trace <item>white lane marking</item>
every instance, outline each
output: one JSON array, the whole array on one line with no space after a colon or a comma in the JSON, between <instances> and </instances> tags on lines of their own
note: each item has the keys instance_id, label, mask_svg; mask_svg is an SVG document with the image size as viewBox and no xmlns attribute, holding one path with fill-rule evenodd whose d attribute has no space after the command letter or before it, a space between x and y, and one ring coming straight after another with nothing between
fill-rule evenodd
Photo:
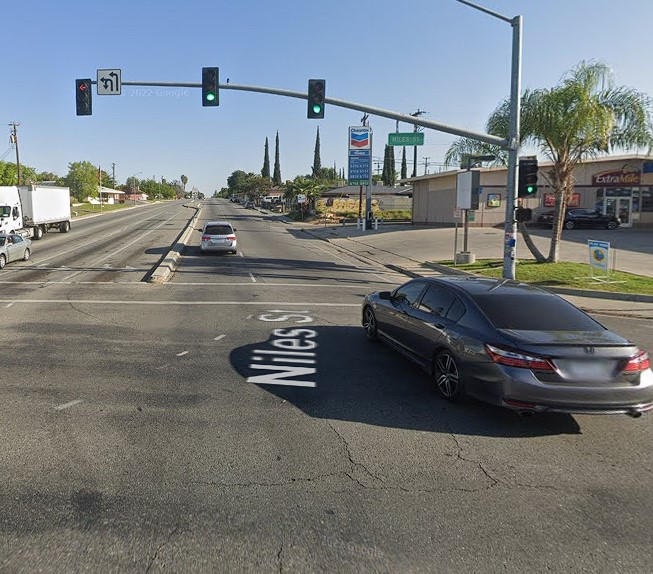
<instances>
[{"instance_id":1,"label":"white lane marking","mask_svg":"<svg viewBox=\"0 0 653 574\"><path fill-rule=\"evenodd\" d=\"M218 341L226 337L226 336L227 335L224 334L220 335L214 338L214 341Z\"/></svg>"},{"instance_id":2,"label":"white lane marking","mask_svg":"<svg viewBox=\"0 0 653 574\"><path fill-rule=\"evenodd\" d=\"M190 306L217 306L221 305L246 306L295 306L303 307L307 306L312 307L361 307L360 303L335 303L313 302L302 302L256 301L258 302L251 301L247 302L239 301L159 301L145 300L141 301L127 300L93 300L71 299L25 299L21 300L13 300L13 304L84 304L95 305L99 304L110 305L143 305L147 306L158 305L167 306L165 305ZM0 300L0 304L12 302L8 300Z\"/></svg>"},{"instance_id":3,"label":"white lane marking","mask_svg":"<svg viewBox=\"0 0 653 574\"><path fill-rule=\"evenodd\" d=\"M371 281L363 281L355 283L341 283L325 284L303 283L261 283L257 282L255 285L251 283L241 282L174 282L167 284L170 286L234 286L279 287L298 287L302 288L306 287L317 288L365 288L369 283L373 284L378 282L369 280ZM25 283L23 282L12 282L15 283ZM0 284L4 283L0 280ZM388 281L382 281L385 283Z\"/></svg>"},{"instance_id":4,"label":"white lane marking","mask_svg":"<svg viewBox=\"0 0 653 574\"><path fill-rule=\"evenodd\" d=\"M246 317L247 320L252 319L253 315L251 314Z\"/></svg>"},{"instance_id":5,"label":"white lane marking","mask_svg":"<svg viewBox=\"0 0 653 574\"><path fill-rule=\"evenodd\" d=\"M140 281L52 281L46 280L44 281L35 281L31 282L19 281L0 281L1 285L17 284L24 285L31 284L39 286L52 285L112 285L116 284L127 285L139 285L150 286L150 284ZM245 285L252 285L249 283Z\"/></svg>"},{"instance_id":6,"label":"white lane marking","mask_svg":"<svg viewBox=\"0 0 653 574\"><path fill-rule=\"evenodd\" d=\"M256 280L253 274L250 271L249 275L253 283L256 283Z\"/></svg>"},{"instance_id":7,"label":"white lane marking","mask_svg":"<svg viewBox=\"0 0 653 574\"><path fill-rule=\"evenodd\" d=\"M184 286L236 286L241 287L245 286L256 287L296 287L303 288L307 287L316 288L333 288L342 289L347 288L352 289L365 288L368 283L374 284L377 281L367 281L359 283L318 284L306 283L281 283L221 282L175 282L167 283L165 287ZM140 281L48 281L35 281L27 283L24 281L0 281L0 285L25 285L29 284L37 286L48 285L112 285L116 284L129 285L152 288L152 284Z\"/></svg>"},{"instance_id":8,"label":"white lane marking","mask_svg":"<svg viewBox=\"0 0 653 574\"><path fill-rule=\"evenodd\" d=\"M14 303L12 302L10 303L9 303L3 308L10 308Z\"/></svg>"},{"instance_id":9,"label":"white lane marking","mask_svg":"<svg viewBox=\"0 0 653 574\"><path fill-rule=\"evenodd\" d=\"M164 225L177 216L176 213L167 219L162 221L157 225L156 225L133 240L123 245L116 250L106 255L95 260L96 265L102 261L113 257L125 249L138 242L148 235L157 230ZM74 273L63 279L64 281L69 280L73 277L85 272L82 270Z\"/></svg>"},{"instance_id":10,"label":"white lane marking","mask_svg":"<svg viewBox=\"0 0 653 574\"><path fill-rule=\"evenodd\" d=\"M80 400L75 400L68 403L54 407L55 410L63 410L70 407L74 406L84 401Z\"/></svg>"},{"instance_id":11,"label":"white lane marking","mask_svg":"<svg viewBox=\"0 0 653 574\"><path fill-rule=\"evenodd\" d=\"M83 245L86 247L117 235L123 234L130 226L124 226L112 233L100 236L98 239L89 241ZM39 256L39 259L42 263L39 265L43 265L43 262L59 257L66 255L69 253L80 250L82 246L78 245L66 250L42 259ZM140 225L158 216L166 210L160 209L149 217L137 221L133 226ZM21 270L20 266L7 271L7 273L15 272ZM61 265L61 269L69 269L66 267ZM183 212L183 209L180 209L178 214Z\"/></svg>"},{"instance_id":12,"label":"white lane marking","mask_svg":"<svg viewBox=\"0 0 653 574\"><path fill-rule=\"evenodd\" d=\"M244 255L242 251L240 251L239 254L240 257L244 257Z\"/></svg>"},{"instance_id":13,"label":"white lane marking","mask_svg":"<svg viewBox=\"0 0 653 574\"><path fill-rule=\"evenodd\" d=\"M176 357L177 356L179 357L185 355L189 353L189 351L182 351L184 352L177 353Z\"/></svg>"}]
</instances>

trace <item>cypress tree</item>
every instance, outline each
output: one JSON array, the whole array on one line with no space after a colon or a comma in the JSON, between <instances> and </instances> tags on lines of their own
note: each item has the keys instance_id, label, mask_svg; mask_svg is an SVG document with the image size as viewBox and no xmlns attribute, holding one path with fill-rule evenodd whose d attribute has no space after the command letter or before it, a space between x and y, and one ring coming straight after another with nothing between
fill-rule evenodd
<instances>
[{"instance_id":1,"label":"cypress tree","mask_svg":"<svg viewBox=\"0 0 653 574\"><path fill-rule=\"evenodd\" d=\"M384 152L383 169L382 171L381 180L384 185L389 186L390 175L389 156L389 151L390 145L389 147L386 143Z\"/></svg>"},{"instance_id":2,"label":"cypress tree","mask_svg":"<svg viewBox=\"0 0 653 574\"><path fill-rule=\"evenodd\" d=\"M282 184L280 168L279 153L279 136L278 129L276 133L275 150L275 161L274 166L273 181L274 185L279 186Z\"/></svg>"},{"instance_id":3,"label":"cypress tree","mask_svg":"<svg viewBox=\"0 0 653 574\"><path fill-rule=\"evenodd\" d=\"M406 154L406 150L405 145L402 149L402 153L401 174L401 179L406 179L407 177L407 167Z\"/></svg>"},{"instance_id":4,"label":"cypress tree","mask_svg":"<svg viewBox=\"0 0 653 574\"><path fill-rule=\"evenodd\" d=\"M319 127L318 125L317 130L314 152L314 159L312 169L312 174L313 178L319 178L321 175L321 169L320 146L320 142Z\"/></svg>"},{"instance_id":5,"label":"cypress tree","mask_svg":"<svg viewBox=\"0 0 653 574\"><path fill-rule=\"evenodd\" d=\"M265 140L264 159L263 166L261 172L262 177L270 179L270 169L269 152L269 148L268 139L266 136Z\"/></svg>"}]
</instances>

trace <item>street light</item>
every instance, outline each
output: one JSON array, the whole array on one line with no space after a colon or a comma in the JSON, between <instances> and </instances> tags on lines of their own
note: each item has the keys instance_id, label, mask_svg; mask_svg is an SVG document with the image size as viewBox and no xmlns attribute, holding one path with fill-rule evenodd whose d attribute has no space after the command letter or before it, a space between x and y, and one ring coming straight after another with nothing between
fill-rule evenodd
<instances>
[{"instance_id":1,"label":"street light","mask_svg":"<svg viewBox=\"0 0 653 574\"><path fill-rule=\"evenodd\" d=\"M142 171L139 171L132 176L132 186L136 187L133 189L134 193L132 193L133 199L133 204L135 207L136 203L136 197L135 199L136 193L134 192L138 190L138 181L136 177L138 175L142 174Z\"/></svg>"},{"instance_id":2,"label":"street light","mask_svg":"<svg viewBox=\"0 0 653 574\"><path fill-rule=\"evenodd\" d=\"M520 122L521 80L522 16L517 16L510 18L466 0L455 0L461 3L476 9L510 24L512 28L512 54L509 133L508 138L508 163L506 207L504 236L503 279L515 279L517 226L515 216L515 207L517 203L517 184Z\"/></svg>"}]
</instances>

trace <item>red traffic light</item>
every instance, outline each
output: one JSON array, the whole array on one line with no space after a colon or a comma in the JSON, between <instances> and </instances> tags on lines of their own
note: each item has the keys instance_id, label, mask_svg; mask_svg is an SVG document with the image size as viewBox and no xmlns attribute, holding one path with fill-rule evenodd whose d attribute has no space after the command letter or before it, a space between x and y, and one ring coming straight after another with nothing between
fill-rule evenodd
<instances>
[{"instance_id":1,"label":"red traffic light","mask_svg":"<svg viewBox=\"0 0 653 574\"><path fill-rule=\"evenodd\" d=\"M91 87L92 83L90 79L76 79L76 114L79 116L92 115L92 94Z\"/></svg>"}]
</instances>

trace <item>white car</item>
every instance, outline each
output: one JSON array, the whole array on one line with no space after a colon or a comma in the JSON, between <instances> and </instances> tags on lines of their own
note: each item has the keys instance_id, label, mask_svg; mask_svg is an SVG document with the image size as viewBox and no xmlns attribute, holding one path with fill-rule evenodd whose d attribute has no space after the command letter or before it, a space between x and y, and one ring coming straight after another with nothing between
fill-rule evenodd
<instances>
[{"instance_id":1,"label":"white car","mask_svg":"<svg viewBox=\"0 0 653 574\"><path fill-rule=\"evenodd\" d=\"M204 254L210 252L237 253L237 241L235 229L229 221L210 221L204 224L202 232L200 248L200 254Z\"/></svg>"},{"instance_id":2,"label":"white car","mask_svg":"<svg viewBox=\"0 0 653 574\"><path fill-rule=\"evenodd\" d=\"M29 261L31 250L31 241L28 239L16 234L0 234L0 269L5 267L6 263L18 260Z\"/></svg>"}]
</instances>

